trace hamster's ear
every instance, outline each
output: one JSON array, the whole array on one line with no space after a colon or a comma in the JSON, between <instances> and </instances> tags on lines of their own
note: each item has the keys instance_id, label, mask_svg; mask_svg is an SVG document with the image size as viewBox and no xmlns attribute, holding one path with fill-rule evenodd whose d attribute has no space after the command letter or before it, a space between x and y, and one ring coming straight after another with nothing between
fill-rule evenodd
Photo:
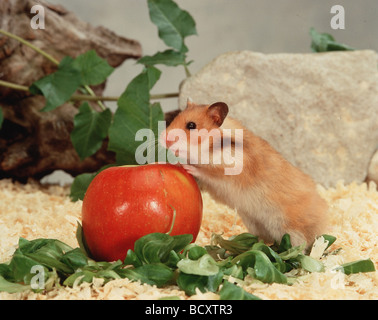
<instances>
[{"instance_id":1,"label":"hamster's ear","mask_svg":"<svg viewBox=\"0 0 378 320\"><path fill-rule=\"evenodd\" d=\"M216 102L208 107L207 111L207 115L212 118L212 119L217 126L221 126L228 113L229 110L227 104L223 102Z\"/></svg>"},{"instance_id":2,"label":"hamster's ear","mask_svg":"<svg viewBox=\"0 0 378 320\"><path fill-rule=\"evenodd\" d=\"M194 104L193 100L189 97L187 99L187 107L185 108L189 109L192 108Z\"/></svg>"}]
</instances>

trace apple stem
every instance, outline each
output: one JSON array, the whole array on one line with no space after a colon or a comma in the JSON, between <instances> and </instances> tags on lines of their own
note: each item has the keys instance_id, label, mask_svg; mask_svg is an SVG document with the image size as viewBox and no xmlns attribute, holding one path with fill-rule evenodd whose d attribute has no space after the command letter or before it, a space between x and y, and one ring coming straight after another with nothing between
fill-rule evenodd
<instances>
[{"instance_id":1,"label":"apple stem","mask_svg":"<svg viewBox=\"0 0 378 320\"><path fill-rule=\"evenodd\" d=\"M169 204L173 210L173 216L171 225L170 229L166 234L170 235L171 232L174 226L176 216L176 212L175 208L171 205Z\"/></svg>"}]
</instances>

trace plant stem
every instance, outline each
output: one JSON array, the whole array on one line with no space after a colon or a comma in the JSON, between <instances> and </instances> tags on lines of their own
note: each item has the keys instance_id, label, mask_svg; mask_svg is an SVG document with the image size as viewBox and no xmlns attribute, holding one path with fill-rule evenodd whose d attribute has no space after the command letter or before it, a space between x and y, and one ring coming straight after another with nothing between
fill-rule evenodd
<instances>
[{"instance_id":1,"label":"plant stem","mask_svg":"<svg viewBox=\"0 0 378 320\"><path fill-rule=\"evenodd\" d=\"M186 59L185 57L185 62L183 66L184 66L185 72L187 78L191 77L191 74L189 69L188 66L191 62L188 63L186 60Z\"/></svg>"},{"instance_id":2,"label":"plant stem","mask_svg":"<svg viewBox=\"0 0 378 320\"><path fill-rule=\"evenodd\" d=\"M92 101L116 101L120 98L119 97L113 96L114 97L108 96L93 96L81 94L76 94L71 96L70 100L75 101L85 101L83 100Z\"/></svg>"},{"instance_id":3,"label":"plant stem","mask_svg":"<svg viewBox=\"0 0 378 320\"><path fill-rule=\"evenodd\" d=\"M169 235L171 234L169 233L171 233L174 226L175 221L176 217L176 211L174 207L170 204L169 205L173 210L172 222L170 228L171 229L167 232L165 233Z\"/></svg>"},{"instance_id":4,"label":"plant stem","mask_svg":"<svg viewBox=\"0 0 378 320\"><path fill-rule=\"evenodd\" d=\"M85 90L90 94L90 96L94 97L96 96L92 89L87 85L84 85ZM96 100L101 109L104 111L106 110L106 108L102 102L101 100Z\"/></svg>"},{"instance_id":5,"label":"plant stem","mask_svg":"<svg viewBox=\"0 0 378 320\"><path fill-rule=\"evenodd\" d=\"M26 45L31 48L45 57L54 64L59 65L59 61L54 58L50 55L44 51L35 46L29 42L15 35L4 30L0 29L0 33L1 33L22 43ZM92 89L88 86L84 85L85 90L92 96L96 96ZM106 108L102 102L98 99L92 99L97 101L99 105L102 110L106 110Z\"/></svg>"},{"instance_id":6,"label":"plant stem","mask_svg":"<svg viewBox=\"0 0 378 320\"><path fill-rule=\"evenodd\" d=\"M76 94L78 95L72 95L71 100L78 101L84 100L95 101L118 101L119 97L117 96L91 96L80 94ZM150 99L152 100L165 99L170 98L174 98L179 96L179 93L169 93L165 94L160 94L150 95Z\"/></svg>"},{"instance_id":7,"label":"plant stem","mask_svg":"<svg viewBox=\"0 0 378 320\"><path fill-rule=\"evenodd\" d=\"M84 85L85 90L91 95L73 95L70 100L86 100L97 101L102 110L105 110L106 108L102 102L103 101L117 101L120 97L102 97L96 96L92 89L88 86ZM2 29L0 29L0 33L6 36L16 40L29 47L39 53L53 63L59 66L59 61L46 52L40 49L29 42L16 35L13 34ZM0 81L0 86L11 88L17 90L25 91L29 91L28 87L1 80ZM160 94L150 95L150 99L153 100L179 97L179 93L168 93L166 94ZM185 68L186 76L189 77L191 76L190 72L186 65L183 67Z\"/></svg>"},{"instance_id":8,"label":"plant stem","mask_svg":"<svg viewBox=\"0 0 378 320\"><path fill-rule=\"evenodd\" d=\"M0 33L6 36L14 39L31 48L42 55L54 64L59 65L59 61L57 60L46 52L40 49L29 42L25 40L18 36L8 32L2 29L0 29Z\"/></svg>"},{"instance_id":9,"label":"plant stem","mask_svg":"<svg viewBox=\"0 0 378 320\"><path fill-rule=\"evenodd\" d=\"M184 67L186 75L187 78L191 77L191 74L187 66L188 65L184 65Z\"/></svg>"},{"instance_id":10,"label":"plant stem","mask_svg":"<svg viewBox=\"0 0 378 320\"><path fill-rule=\"evenodd\" d=\"M29 88L25 86L12 83L7 81L1 80L0 81L0 86L1 86L17 90L24 91L29 91Z\"/></svg>"},{"instance_id":11,"label":"plant stem","mask_svg":"<svg viewBox=\"0 0 378 320\"><path fill-rule=\"evenodd\" d=\"M174 98L179 97L179 93L167 93L165 94L151 94L150 97L151 100L165 99L170 98Z\"/></svg>"},{"instance_id":12,"label":"plant stem","mask_svg":"<svg viewBox=\"0 0 378 320\"><path fill-rule=\"evenodd\" d=\"M97 95L92 96L80 94L75 94L77 95L72 95L70 100L75 101L81 101L85 100L92 101L118 101L119 97L117 96L95 96ZM0 81L0 86L1 86L21 91L29 92L29 88L26 86L15 84L7 81L1 80ZM159 94L151 95L149 99L153 100L171 98L177 97L180 95L177 93L168 93L166 94Z\"/></svg>"}]
</instances>

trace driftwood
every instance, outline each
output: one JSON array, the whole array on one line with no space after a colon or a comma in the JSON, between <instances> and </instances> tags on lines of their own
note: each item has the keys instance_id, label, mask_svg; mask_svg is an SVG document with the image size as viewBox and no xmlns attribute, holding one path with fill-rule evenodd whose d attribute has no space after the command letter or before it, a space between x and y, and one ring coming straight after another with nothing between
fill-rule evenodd
<instances>
[{"instance_id":1,"label":"driftwood","mask_svg":"<svg viewBox=\"0 0 378 320\"><path fill-rule=\"evenodd\" d=\"M67 103L50 112L39 112L46 102L42 96L32 96L26 92L0 87L0 103L4 116L4 120L0 135L0 178L10 177L21 181L31 177L39 179L55 170L61 169L75 176L80 173L97 171L103 165L114 162L114 153L107 151L106 142L96 154L81 162L71 143L70 134L73 128L73 118L77 111L78 105ZM135 59L141 57L141 45L136 41L121 37L103 27L94 27L80 20L71 12L66 11L62 6L52 5L42 1L22 0L6 0L0 2L0 28L17 35L45 51L59 61L65 56L75 57L91 49L95 49L98 55L107 60L111 66L116 67L122 64L124 60L131 58ZM29 86L38 79L56 70L56 66L34 50L10 38L0 35L0 79L25 86ZM42 4L45 9L45 29L32 29L30 25L31 20L34 15L30 13L31 7L36 4ZM105 85L100 85L92 88L97 95L101 95Z\"/></svg>"}]
</instances>

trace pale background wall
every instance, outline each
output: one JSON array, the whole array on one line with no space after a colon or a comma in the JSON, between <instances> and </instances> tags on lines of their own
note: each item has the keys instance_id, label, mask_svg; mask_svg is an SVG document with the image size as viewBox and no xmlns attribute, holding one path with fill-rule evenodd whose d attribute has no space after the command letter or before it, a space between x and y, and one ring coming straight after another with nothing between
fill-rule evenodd
<instances>
[{"instance_id":1,"label":"pale background wall","mask_svg":"<svg viewBox=\"0 0 378 320\"><path fill-rule=\"evenodd\" d=\"M314 27L319 32L330 32L338 41L360 49L372 49L378 51L378 0L320 0L190 0L176 0L177 4L191 14L196 22L198 35L187 38L186 43L189 49L188 58L195 61L189 66L190 72L195 73L218 55L228 51L249 50L267 53L311 53L310 44L309 28ZM49 2L63 5L67 9L76 13L79 18L94 25L102 25L123 36L138 40L141 43L144 55L151 55L168 47L157 36L157 28L149 20L147 0L110 0L104 1L82 0L49 0ZM119 96L131 79L141 71L141 67L132 60L128 60L112 74L108 81L105 95ZM153 93L177 92L179 84L186 77L183 68L173 68L158 66L163 72L161 79L153 89ZM331 15L330 10L333 5L342 5L345 10L345 30L332 30L330 25ZM70 178L63 174L55 174L43 180L47 182L69 182ZM160 101L165 111L177 108L177 99ZM107 104L114 109L116 104Z\"/></svg>"}]
</instances>

